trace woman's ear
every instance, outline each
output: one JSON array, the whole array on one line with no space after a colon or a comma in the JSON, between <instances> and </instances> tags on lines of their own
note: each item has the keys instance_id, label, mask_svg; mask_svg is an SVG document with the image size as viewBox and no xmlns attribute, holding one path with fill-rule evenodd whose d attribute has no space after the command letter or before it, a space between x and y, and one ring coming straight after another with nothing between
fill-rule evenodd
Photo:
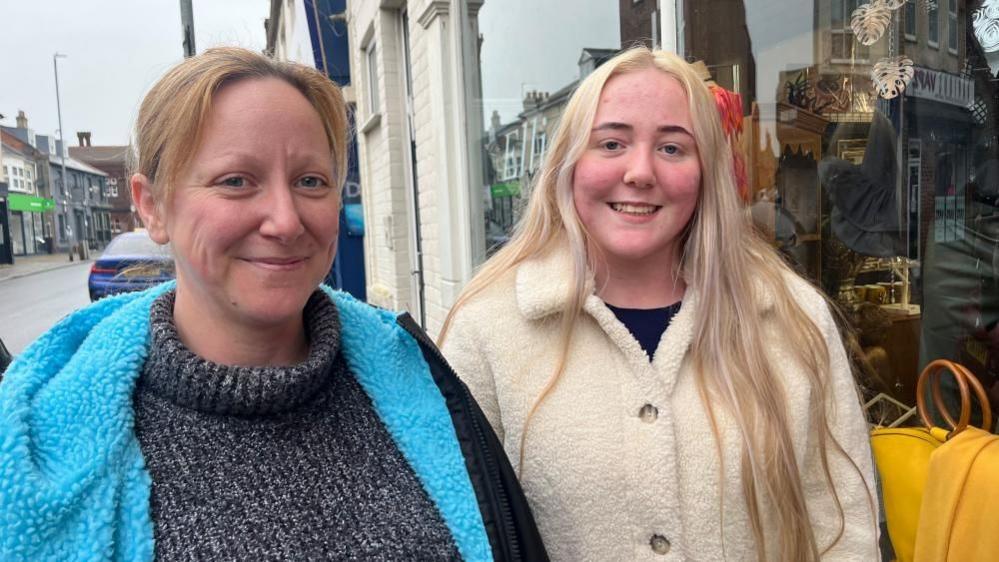
<instances>
[{"instance_id":1,"label":"woman's ear","mask_svg":"<svg viewBox=\"0 0 999 562\"><path fill-rule=\"evenodd\" d=\"M170 241L162 215L162 210L154 198L151 188L151 183L145 175L136 173L130 178L130 186L133 202L152 240L159 244L165 244Z\"/></svg>"}]
</instances>

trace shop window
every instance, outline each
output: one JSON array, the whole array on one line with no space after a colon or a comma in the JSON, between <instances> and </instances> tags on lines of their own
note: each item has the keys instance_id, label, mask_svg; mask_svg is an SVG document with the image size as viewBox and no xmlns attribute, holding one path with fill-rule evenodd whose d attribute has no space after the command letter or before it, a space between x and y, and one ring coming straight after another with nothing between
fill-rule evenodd
<instances>
[{"instance_id":1,"label":"shop window","mask_svg":"<svg viewBox=\"0 0 999 562\"><path fill-rule=\"evenodd\" d=\"M14 255L25 255L25 243L23 223L23 217L21 212L10 212L10 230L12 249Z\"/></svg>"},{"instance_id":2,"label":"shop window","mask_svg":"<svg viewBox=\"0 0 999 562\"><path fill-rule=\"evenodd\" d=\"M24 230L24 254L33 254L37 252L36 243L35 230L33 216L36 213L23 213L22 219Z\"/></svg>"},{"instance_id":3,"label":"shop window","mask_svg":"<svg viewBox=\"0 0 999 562\"><path fill-rule=\"evenodd\" d=\"M947 0L925 11L927 3L911 1L887 13L891 20L863 57L849 23L857 2L844 0L798 3L770 1L684 0L681 50L688 60L702 62L712 81L737 90L743 99L742 151L747 165L750 210L759 229L799 271L819 285L844 313L861 346L856 375L866 390L887 393L908 406L915 405L915 377L930 360L944 358L964 363L999 399L999 132L999 89L995 39L972 26L977 4ZM871 78L875 65L897 83L876 82ZM946 49L940 49L940 22L946 26ZM903 53L912 63L893 58Z\"/></svg>"}]
</instances>

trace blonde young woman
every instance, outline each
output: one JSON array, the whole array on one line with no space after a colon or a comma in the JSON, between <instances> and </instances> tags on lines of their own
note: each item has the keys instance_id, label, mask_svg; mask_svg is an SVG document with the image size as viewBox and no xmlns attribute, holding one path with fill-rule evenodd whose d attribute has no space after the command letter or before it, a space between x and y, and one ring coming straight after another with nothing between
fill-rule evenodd
<instances>
[{"instance_id":1,"label":"blonde young woman","mask_svg":"<svg viewBox=\"0 0 999 562\"><path fill-rule=\"evenodd\" d=\"M441 335L444 353L479 402L515 464L549 552L554 560L875 560L878 556L872 468L866 427L846 355L827 303L814 288L791 272L766 242L755 236L737 199L732 160L711 94L690 66L674 55L637 48L618 55L584 79L567 106L530 199L529 207L511 242L486 263L453 308Z\"/></svg>"}]
</instances>

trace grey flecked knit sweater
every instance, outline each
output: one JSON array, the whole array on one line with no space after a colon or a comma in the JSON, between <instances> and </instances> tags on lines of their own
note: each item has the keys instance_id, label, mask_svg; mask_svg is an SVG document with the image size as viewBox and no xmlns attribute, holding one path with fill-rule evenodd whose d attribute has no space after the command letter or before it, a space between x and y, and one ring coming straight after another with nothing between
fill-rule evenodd
<instances>
[{"instance_id":1,"label":"grey flecked knit sweater","mask_svg":"<svg viewBox=\"0 0 999 562\"><path fill-rule=\"evenodd\" d=\"M304 315L310 342L308 360L292 367L234 367L211 363L193 354L180 342L173 320L174 292L166 293L154 303L151 313L152 346L134 395L137 435L152 481L151 502L156 560L450 560L459 558L453 538L438 511L378 417L367 395L350 373L339 350L339 324L336 306L319 290L309 300Z\"/></svg>"}]
</instances>

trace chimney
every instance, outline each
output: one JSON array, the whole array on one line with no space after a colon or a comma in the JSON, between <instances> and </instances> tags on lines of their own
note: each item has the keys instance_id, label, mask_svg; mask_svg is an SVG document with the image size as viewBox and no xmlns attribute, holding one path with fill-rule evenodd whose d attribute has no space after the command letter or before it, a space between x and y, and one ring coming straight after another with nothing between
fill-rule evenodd
<instances>
[{"instance_id":1,"label":"chimney","mask_svg":"<svg viewBox=\"0 0 999 562\"><path fill-rule=\"evenodd\" d=\"M498 111L494 110L491 116L491 127L494 131L499 129L501 125L501 118Z\"/></svg>"},{"instance_id":2,"label":"chimney","mask_svg":"<svg viewBox=\"0 0 999 562\"><path fill-rule=\"evenodd\" d=\"M77 132L78 140L80 147L91 147L91 132L87 131Z\"/></svg>"},{"instance_id":3,"label":"chimney","mask_svg":"<svg viewBox=\"0 0 999 562\"><path fill-rule=\"evenodd\" d=\"M28 125L28 121L25 114L23 110L19 110L16 119L17 128L27 129Z\"/></svg>"}]
</instances>

